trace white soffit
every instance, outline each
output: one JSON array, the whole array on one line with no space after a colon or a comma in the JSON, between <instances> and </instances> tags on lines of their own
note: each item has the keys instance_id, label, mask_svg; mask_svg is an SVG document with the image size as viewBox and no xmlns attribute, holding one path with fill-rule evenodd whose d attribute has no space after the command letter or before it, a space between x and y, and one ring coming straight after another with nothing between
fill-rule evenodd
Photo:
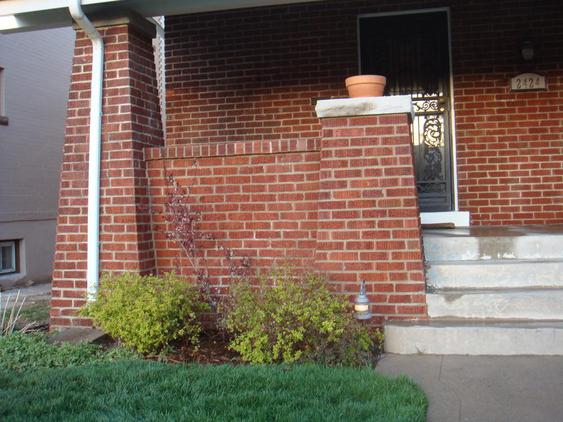
<instances>
[{"instance_id":1,"label":"white soffit","mask_svg":"<svg viewBox=\"0 0 563 422\"><path fill-rule=\"evenodd\" d=\"M175 15L244 8L278 5L309 2L318 0L158 0L82 0L83 8L86 14L110 12L116 12L120 10L133 11L145 17ZM0 32L17 32L54 27L69 26L72 22L68 9L68 0L2 0L0 4Z\"/></svg>"}]
</instances>

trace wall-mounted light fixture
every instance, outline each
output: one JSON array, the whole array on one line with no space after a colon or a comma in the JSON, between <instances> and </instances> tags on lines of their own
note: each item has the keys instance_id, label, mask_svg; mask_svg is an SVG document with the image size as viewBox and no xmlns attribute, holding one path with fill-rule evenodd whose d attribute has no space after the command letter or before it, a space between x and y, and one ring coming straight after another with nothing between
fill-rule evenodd
<instances>
[{"instance_id":1,"label":"wall-mounted light fixture","mask_svg":"<svg viewBox=\"0 0 563 422\"><path fill-rule=\"evenodd\" d=\"M531 41L527 40L522 43L521 48L521 52L522 58L526 61L531 61L534 57L535 54L534 47L533 43Z\"/></svg>"},{"instance_id":2,"label":"wall-mounted light fixture","mask_svg":"<svg viewBox=\"0 0 563 422\"><path fill-rule=\"evenodd\" d=\"M359 320L364 320L371 319L372 315L369 309L369 300L366 293L365 281L362 280L359 294L355 298L354 302L355 318Z\"/></svg>"}]
</instances>

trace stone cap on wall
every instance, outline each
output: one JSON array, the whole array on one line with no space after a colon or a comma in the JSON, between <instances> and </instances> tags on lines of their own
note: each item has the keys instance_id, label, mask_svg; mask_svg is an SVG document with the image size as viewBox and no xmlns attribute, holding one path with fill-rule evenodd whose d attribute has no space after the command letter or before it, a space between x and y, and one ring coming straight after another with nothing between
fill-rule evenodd
<instances>
[{"instance_id":1,"label":"stone cap on wall","mask_svg":"<svg viewBox=\"0 0 563 422\"><path fill-rule=\"evenodd\" d=\"M405 113L410 115L412 120L414 116L411 96L407 95L399 96L364 97L356 98L348 98L321 100L317 102L315 109L318 118L327 118L346 117L376 115L395 114L401 114Z\"/></svg>"}]
</instances>

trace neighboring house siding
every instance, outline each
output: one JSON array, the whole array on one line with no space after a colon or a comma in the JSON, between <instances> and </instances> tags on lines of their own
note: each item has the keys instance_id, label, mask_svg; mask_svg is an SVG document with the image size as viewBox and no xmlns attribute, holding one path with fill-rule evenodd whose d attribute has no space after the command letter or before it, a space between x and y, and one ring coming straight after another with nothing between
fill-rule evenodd
<instances>
[{"instance_id":1,"label":"neighboring house siding","mask_svg":"<svg viewBox=\"0 0 563 422\"><path fill-rule=\"evenodd\" d=\"M473 224L548 224L563 223L563 125L563 12L558 1L514 0L510 2L400 1L336 1L171 17L166 19L167 144L294 139L319 139L321 126L314 113L313 99L345 95L344 78L358 72L356 20L359 14L450 7L453 66L460 210L471 212ZM534 71L547 75L548 87L546 92L510 93L509 78L523 71ZM537 56L531 64L522 62L519 51L522 40L533 40Z\"/></svg>"},{"instance_id":2,"label":"neighboring house siding","mask_svg":"<svg viewBox=\"0 0 563 422\"><path fill-rule=\"evenodd\" d=\"M0 240L19 240L20 264L18 273L0 276L0 288L7 287L17 281L47 282L51 277L62 149L74 37L74 32L70 27L35 32L0 35L0 65L5 70L5 114L9 121L8 125L0 125Z\"/></svg>"}]
</instances>

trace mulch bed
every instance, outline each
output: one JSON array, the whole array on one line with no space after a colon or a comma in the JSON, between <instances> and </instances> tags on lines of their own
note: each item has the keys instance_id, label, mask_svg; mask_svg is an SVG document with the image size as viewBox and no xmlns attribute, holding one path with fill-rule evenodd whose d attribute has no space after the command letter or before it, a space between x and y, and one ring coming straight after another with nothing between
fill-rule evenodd
<instances>
[{"instance_id":1,"label":"mulch bed","mask_svg":"<svg viewBox=\"0 0 563 422\"><path fill-rule=\"evenodd\" d=\"M171 351L164 357L161 355L147 356L147 359L154 360L163 360L173 363L189 363L191 362L205 364L242 364L244 363L237 353L228 349L229 338L222 332L211 330L207 330L201 335L199 347L195 348L191 345L184 342L179 342L174 344ZM22 321L18 328L25 328L29 332L49 332L49 326L48 322L41 322L30 324L26 321ZM105 348L109 348L117 345L117 341L106 335L95 342L101 345Z\"/></svg>"},{"instance_id":2,"label":"mulch bed","mask_svg":"<svg viewBox=\"0 0 563 422\"><path fill-rule=\"evenodd\" d=\"M239 355L228 348L229 339L225 334L217 331L212 331L208 330L201 336L199 346L196 348L188 344L179 344L171 354L166 357L168 361L177 363L194 362L205 364L241 364L242 362Z\"/></svg>"}]
</instances>

